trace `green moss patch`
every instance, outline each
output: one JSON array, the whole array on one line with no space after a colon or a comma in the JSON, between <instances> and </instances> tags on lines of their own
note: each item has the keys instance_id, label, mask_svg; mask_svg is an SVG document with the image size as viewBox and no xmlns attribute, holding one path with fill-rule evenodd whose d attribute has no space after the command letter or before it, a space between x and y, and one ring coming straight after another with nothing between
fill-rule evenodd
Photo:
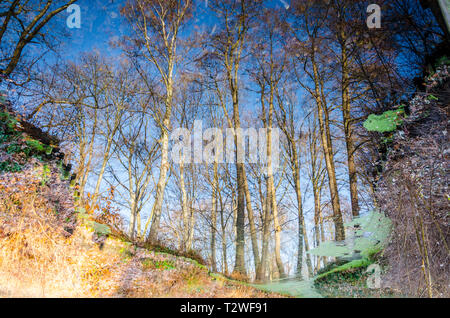
<instances>
[{"instance_id":1,"label":"green moss patch","mask_svg":"<svg viewBox=\"0 0 450 318\"><path fill-rule=\"evenodd\" d=\"M397 129L398 126L403 122L402 118L404 114L404 110L401 106L398 110L391 110L387 111L380 115L371 114L363 124L364 128L365 128L369 131L374 131L383 133L384 132L391 132Z\"/></svg>"},{"instance_id":2,"label":"green moss patch","mask_svg":"<svg viewBox=\"0 0 450 318\"><path fill-rule=\"evenodd\" d=\"M173 261L165 260L162 261L156 260L149 258L143 258L145 259L141 259L141 262L144 268L144 269L149 270L157 269L158 270L171 270L176 269L175 263Z\"/></svg>"}]
</instances>

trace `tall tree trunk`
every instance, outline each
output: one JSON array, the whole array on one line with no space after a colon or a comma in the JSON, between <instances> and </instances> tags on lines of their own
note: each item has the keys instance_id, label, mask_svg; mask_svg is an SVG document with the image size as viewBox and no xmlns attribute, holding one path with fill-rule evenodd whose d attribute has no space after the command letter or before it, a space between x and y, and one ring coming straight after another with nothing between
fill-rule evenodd
<instances>
[{"instance_id":1,"label":"tall tree trunk","mask_svg":"<svg viewBox=\"0 0 450 318\"><path fill-rule=\"evenodd\" d=\"M236 162L237 190L238 194L237 203L236 228L235 266L233 271L241 276L246 277L245 256L245 174L244 163L239 161L244 160L240 157L241 153L244 156L242 135L238 132L241 127L239 111L237 73L233 77L229 68L228 73L230 88L232 94L233 110L233 116L235 132L234 139L236 149L235 156ZM238 66L236 65L236 69L236 73Z\"/></svg>"},{"instance_id":2,"label":"tall tree trunk","mask_svg":"<svg viewBox=\"0 0 450 318\"><path fill-rule=\"evenodd\" d=\"M246 206L248 214L249 223L250 229L250 234L252 245L252 250L254 258L255 268L255 273L259 272L260 265L259 246L258 248L257 231L255 225L254 215L253 208L251 204L251 198L249 189L248 185L248 181L246 175L245 168L244 170L244 186L246 202Z\"/></svg>"},{"instance_id":3,"label":"tall tree trunk","mask_svg":"<svg viewBox=\"0 0 450 318\"><path fill-rule=\"evenodd\" d=\"M184 171L184 167L183 156L182 159L180 163L180 180L179 178L180 183L179 185L182 195L181 201L182 211L182 218L183 218L182 222L183 226L182 239L182 247L181 247L183 251L187 251L188 249L188 245L187 247L189 236L189 216L188 209L187 194L185 186Z\"/></svg>"},{"instance_id":4,"label":"tall tree trunk","mask_svg":"<svg viewBox=\"0 0 450 318\"><path fill-rule=\"evenodd\" d=\"M172 96L173 84L171 74L168 81L167 94L165 104L165 114L163 122L160 128L161 132L161 161L159 177L156 189L156 193L150 230L147 241L152 243L157 242L157 236L159 228L165 189L167 183L166 181L169 164L168 160L169 150L169 134L168 130L170 126L170 121L172 110Z\"/></svg>"},{"instance_id":5,"label":"tall tree trunk","mask_svg":"<svg viewBox=\"0 0 450 318\"><path fill-rule=\"evenodd\" d=\"M190 200L189 209L189 226L188 224L189 232L187 245L187 249L185 250L189 251L193 249L194 228L195 226L195 211L192 205L192 200Z\"/></svg>"},{"instance_id":6,"label":"tall tree trunk","mask_svg":"<svg viewBox=\"0 0 450 318\"><path fill-rule=\"evenodd\" d=\"M218 202L217 194L219 185L218 178L218 166L217 159L214 163L214 178L212 190L212 196L211 231L211 267L213 272L217 272L216 257L216 234L217 220Z\"/></svg>"},{"instance_id":7,"label":"tall tree trunk","mask_svg":"<svg viewBox=\"0 0 450 318\"><path fill-rule=\"evenodd\" d=\"M341 46L341 58L342 76L341 83L343 120L345 137L347 152L347 161L349 178L352 213L353 217L359 216L359 208L357 184L357 175L354 157L355 150L352 133L352 123L350 111L349 84L348 61L347 50L345 44L345 36L343 31L341 37L344 42Z\"/></svg>"},{"instance_id":8,"label":"tall tree trunk","mask_svg":"<svg viewBox=\"0 0 450 318\"><path fill-rule=\"evenodd\" d=\"M297 154L296 145L291 143L292 153L293 168L294 182L297 201L298 207L298 234L297 263L296 274L301 277L303 261L303 252L304 230L303 203L302 200L299 168Z\"/></svg>"},{"instance_id":9,"label":"tall tree trunk","mask_svg":"<svg viewBox=\"0 0 450 318\"><path fill-rule=\"evenodd\" d=\"M267 188L268 198L273 216L275 231L275 258L280 278L284 278L285 274L284 267L281 258L281 227L279 223L277 202L276 199L276 191L274 183L273 173L272 158L272 137L273 115L273 94L269 103L268 127L267 128L267 141L266 145L267 149Z\"/></svg>"},{"instance_id":10,"label":"tall tree trunk","mask_svg":"<svg viewBox=\"0 0 450 318\"><path fill-rule=\"evenodd\" d=\"M136 194L136 193L133 189L132 167L131 163L134 152L133 152L135 148L133 146L133 151L130 151L130 155L128 157L128 189L130 196L129 194L130 213L131 213L130 217L130 221L129 236L132 242L135 238L136 220L137 201Z\"/></svg>"},{"instance_id":11,"label":"tall tree trunk","mask_svg":"<svg viewBox=\"0 0 450 318\"><path fill-rule=\"evenodd\" d=\"M306 263L308 271L308 277L312 275L313 274L313 270L311 258L311 255L308 253L310 249L309 240L307 235L305 221L303 216L302 219L302 224L304 243L306 255Z\"/></svg>"},{"instance_id":12,"label":"tall tree trunk","mask_svg":"<svg viewBox=\"0 0 450 318\"><path fill-rule=\"evenodd\" d=\"M237 165L237 170L238 196L237 200L236 223L236 252L234 272L235 272L241 275L246 276L245 260L245 232L244 234L245 226L245 193L243 184L244 180L243 174L245 173L243 167L242 163Z\"/></svg>"},{"instance_id":13,"label":"tall tree trunk","mask_svg":"<svg viewBox=\"0 0 450 318\"><path fill-rule=\"evenodd\" d=\"M142 237L141 228L141 215L139 211L137 211L136 214L136 237L138 241L140 241Z\"/></svg>"},{"instance_id":14,"label":"tall tree trunk","mask_svg":"<svg viewBox=\"0 0 450 318\"><path fill-rule=\"evenodd\" d=\"M226 277L228 274L227 251L226 236L226 228L224 212L224 206L221 194L220 189L218 189L218 196L220 204L221 227L222 245L222 272Z\"/></svg>"},{"instance_id":15,"label":"tall tree trunk","mask_svg":"<svg viewBox=\"0 0 450 318\"><path fill-rule=\"evenodd\" d=\"M129 236L132 241L134 240L136 231L136 218L135 203L133 198L131 198L132 201L131 206L130 217Z\"/></svg>"},{"instance_id":16,"label":"tall tree trunk","mask_svg":"<svg viewBox=\"0 0 450 318\"><path fill-rule=\"evenodd\" d=\"M320 224L321 220L321 208L319 192L318 186L316 181L314 179L313 184L313 189L314 205L314 209L315 237L315 245L317 248L320 244L321 240L321 228ZM316 268L316 272L320 265L320 261L321 257L319 255L317 258Z\"/></svg>"},{"instance_id":17,"label":"tall tree trunk","mask_svg":"<svg viewBox=\"0 0 450 318\"><path fill-rule=\"evenodd\" d=\"M263 227L262 246L261 265L259 271L257 275L257 281L267 281L267 268L269 256L269 244L270 236L271 216L269 204L267 197L265 197L263 207Z\"/></svg>"},{"instance_id":18,"label":"tall tree trunk","mask_svg":"<svg viewBox=\"0 0 450 318\"><path fill-rule=\"evenodd\" d=\"M320 80L316 63L313 56L312 64L313 64L314 81L315 85L315 92L314 97L316 101L317 107L320 131L323 150L325 157L326 168L328 176L329 186L330 193L333 211L333 216L335 227L335 241L341 241L345 239L345 232L343 224L343 220L341 212L340 203L335 170L333 149L332 145L328 109L325 103L323 91L323 85Z\"/></svg>"}]
</instances>

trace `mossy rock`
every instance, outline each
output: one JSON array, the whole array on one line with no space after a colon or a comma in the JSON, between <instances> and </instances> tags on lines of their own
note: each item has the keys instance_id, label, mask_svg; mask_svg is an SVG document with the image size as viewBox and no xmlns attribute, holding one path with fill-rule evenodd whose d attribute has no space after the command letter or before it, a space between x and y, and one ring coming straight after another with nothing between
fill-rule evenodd
<instances>
[{"instance_id":1,"label":"mossy rock","mask_svg":"<svg viewBox=\"0 0 450 318\"><path fill-rule=\"evenodd\" d=\"M351 273L360 272L366 269L369 265L373 263L374 262L368 259L360 259L358 260L354 260L350 262L337 266L328 271L323 273L316 276L315 281L320 281L336 275L333 275L339 273L339 275L346 275L346 273Z\"/></svg>"},{"instance_id":2,"label":"mossy rock","mask_svg":"<svg viewBox=\"0 0 450 318\"><path fill-rule=\"evenodd\" d=\"M29 150L26 150L28 155L39 155L39 154L48 156L52 154L53 148L52 146L46 145L41 142L37 140L31 139L32 140L27 140L26 143L28 147Z\"/></svg>"},{"instance_id":3,"label":"mossy rock","mask_svg":"<svg viewBox=\"0 0 450 318\"><path fill-rule=\"evenodd\" d=\"M77 217L80 222L85 225L93 229L95 234L100 237L104 237L109 235L111 234L111 230L109 226L101 223L96 222L92 220L91 221L91 216L88 214L84 208L77 208Z\"/></svg>"}]
</instances>

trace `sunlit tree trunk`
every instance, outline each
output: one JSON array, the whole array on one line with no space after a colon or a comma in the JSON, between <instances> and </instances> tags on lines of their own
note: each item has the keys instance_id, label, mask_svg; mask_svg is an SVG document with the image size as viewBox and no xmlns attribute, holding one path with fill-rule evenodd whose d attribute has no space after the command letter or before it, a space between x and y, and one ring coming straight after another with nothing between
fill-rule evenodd
<instances>
[{"instance_id":1,"label":"sunlit tree trunk","mask_svg":"<svg viewBox=\"0 0 450 318\"><path fill-rule=\"evenodd\" d=\"M189 250L188 249L189 231L190 220L189 222L188 201L185 180L184 163L183 161L184 153L182 159L181 159L179 171L180 171L179 185L181 192L182 196L181 200L182 214L182 222L183 226L182 233L182 244L181 249L185 251Z\"/></svg>"},{"instance_id":2,"label":"sunlit tree trunk","mask_svg":"<svg viewBox=\"0 0 450 318\"><path fill-rule=\"evenodd\" d=\"M331 138L329 115L329 111L324 100L323 87L323 83L321 83L318 72L318 68L313 54L312 60L315 88L314 97L316 102L318 115L320 132L322 145L325 158L325 162L328 175L329 187L333 211L333 216L335 227L335 241L341 241L345 239L345 233L341 211L336 175L334 160L334 156Z\"/></svg>"},{"instance_id":3,"label":"sunlit tree trunk","mask_svg":"<svg viewBox=\"0 0 450 318\"><path fill-rule=\"evenodd\" d=\"M160 131L160 143L161 155L159 173L154 202L151 212L151 225L147 240L152 243L157 242L157 238L159 229L169 164L169 131L171 127L171 121L173 102L175 64L179 62L177 54L178 34L182 25L186 23L189 17L187 13L192 4L190 0L184 1L180 0L163 2L157 1L138 0L126 4L122 11L130 23L135 33L135 39L131 39L129 44L137 47L145 61L156 69L159 79L162 84L164 108L153 116ZM143 81L147 83L147 76L141 73Z\"/></svg>"},{"instance_id":4,"label":"sunlit tree trunk","mask_svg":"<svg viewBox=\"0 0 450 318\"><path fill-rule=\"evenodd\" d=\"M222 197L220 189L218 189L218 195L220 206L221 236L222 238L221 243L222 249L222 273L227 276L229 272L228 272L227 251L226 227L225 218L225 214L224 216L225 211Z\"/></svg>"},{"instance_id":5,"label":"sunlit tree trunk","mask_svg":"<svg viewBox=\"0 0 450 318\"><path fill-rule=\"evenodd\" d=\"M217 223L218 201L218 190L219 186L218 169L218 164L216 159L213 165L213 172L214 176L213 177L212 196L212 200L211 223L211 237L210 241L211 257L211 267L214 272L218 271L217 270L216 259L216 239Z\"/></svg>"},{"instance_id":6,"label":"sunlit tree trunk","mask_svg":"<svg viewBox=\"0 0 450 318\"><path fill-rule=\"evenodd\" d=\"M285 277L285 273L283 264L281 258L281 227L279 222L277 201L276 200L276 191L274 183L273 171L272 150L272 139L273 117L273 90L270 97L267 127L267 140L266 144L267 150L267 176L268 198L272 212L273 216L275 231L275 255L276 263L278 267L278 271L281 278Z\"/></svg>"},{"instance_id":7,"label":"sunlit tree trunk","mask_svg":"<svg viewBox=\"0 0 450 318\"><path fill-rule=\"evenodd\" d=\"M169 136L168 127L170 127L170 119L172 111L172 98L173 82L170 73L167 85L167 94L165 104L165 115L161 127L161 156L160 171L157 185L151 225L148 240L150 242L156 242L159 228L165 189L168 169L169 167L168 157L169 153Z\"/></svg>"},{"instance_id":8,"label":"sunlit tree trunk","mask_svg":"<svg viewBox=\"0 0 450 318\"><path fill-rule=\"evenodd\" d=\"M349 178L352 213L353 217L359 216L359 204L358 200L357 177L356 167L354 158L355 152L353 137L352 120L350 110L351 110L349 94L350 85L349 76L349 59L346 46L346 39L344 31L341 31L341 35L340 39L341 45L341 70L342 74L341 83L342 105L343 119L345 138L347 153L347 162Z\"/></svg>"}]
</instances>

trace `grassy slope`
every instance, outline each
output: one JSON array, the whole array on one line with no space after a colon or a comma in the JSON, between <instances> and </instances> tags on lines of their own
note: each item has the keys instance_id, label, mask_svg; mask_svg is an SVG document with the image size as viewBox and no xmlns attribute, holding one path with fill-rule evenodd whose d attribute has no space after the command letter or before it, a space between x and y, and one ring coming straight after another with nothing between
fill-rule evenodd
<instances>
[{"instance_id":1,"label":"grassy slope","mask_svg":"<svg viewBox=\"0 0 450 318\"><path fill-rule=\"evenodd\" d=\"M103 242L103 248L99 249L99 233L105 232L105 226L94 221L91 215L75 207L74 190L70 185L68 171L64 169L62 158L56 147L46 142L46 135L33 126L30 133L21 129L25 125L0 103L0 176L0 297L280 297L280 295L261 291L244 283L229 280L218 274L211 275L206 267L191 259L137 247L112 236Z\"/></svg>"},{"instance_id":2,"label":"grassy slope","mask_svg":"<svg viewBox=\"0 0 450 318\"><path fill-rule=\"evenodd\" d=\"M147 250L115 238L108 238L104 243L104 247L100 250L97 244L92 242L92 229L81 225L71 237L67 239L51 234L47 237L37 229L23 235L0 238L0 297L198 297L282 297L278 294L261 291L247 284L227 279L219 274L213 274L204 266L191 259Z\"/></svg>"},{"instance_id":3,"label":"grassy slope","mask_svg":"<svg viewBox=\"0 0 450 318\"><path fill-rule=\"evenodd\" d=\"M115 282L116 288L99 293L100 296L127 297L281 297L276 294L263 292L244 283L227 279L220 274L210 273L206 267L191 259L170 254L151 251L112 239L108 239L105 244L105 250L114 250L121 255L120 261L112 265L114 274L108 279ZM101 281L100 286L105 283Z\"/></svg>"}]
</instances>

